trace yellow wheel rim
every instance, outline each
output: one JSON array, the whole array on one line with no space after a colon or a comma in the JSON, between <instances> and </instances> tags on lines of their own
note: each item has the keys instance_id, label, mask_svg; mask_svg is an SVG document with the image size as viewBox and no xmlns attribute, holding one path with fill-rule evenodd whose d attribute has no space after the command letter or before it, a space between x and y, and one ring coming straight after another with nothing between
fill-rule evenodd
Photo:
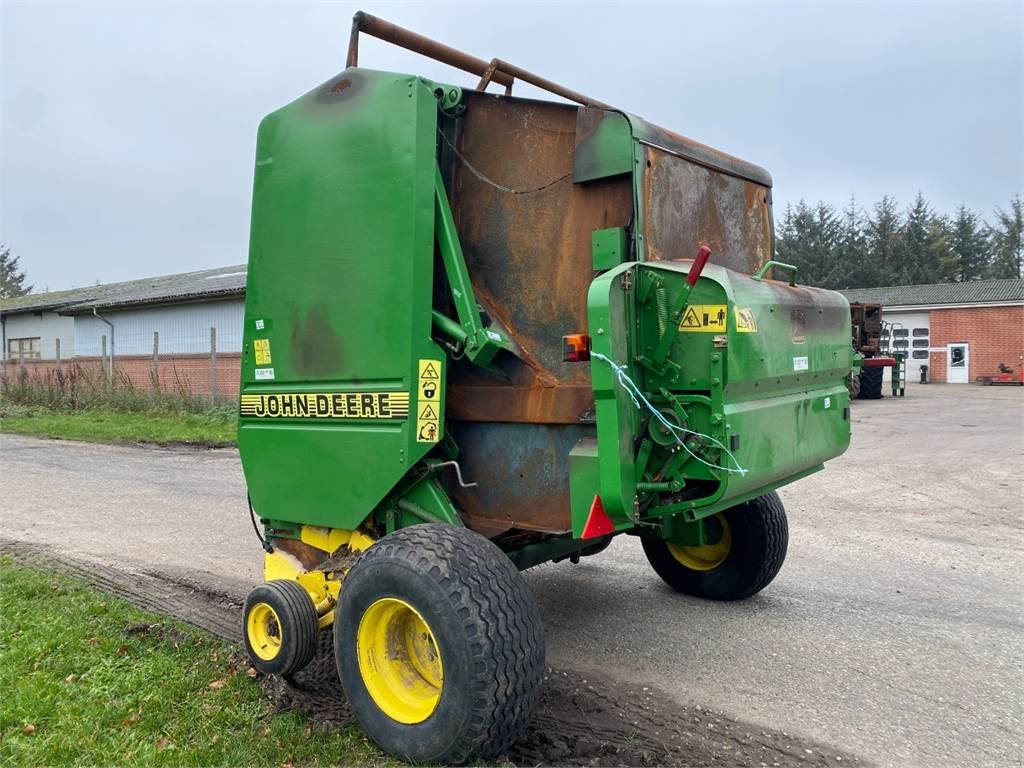
<instances>
[{"instance_id":1,"label":"yellow wheel rim","mask_svg":"<svg viewBox=\"0 0 1024 768\"><path fill-rule=\"evenodd\" d=\"M724 562L731 548L731 533L728 523L723 515L720 513L708 519L707 523L709 538L719 535L716 542L700 546L689 546L679 545L667 542L668 550L675 560L688 569L699 571L709 571L715 569Z\"/></svg>"},{"instance_id":2,"label":"yellow wheel rim","mask_svg":"<svg viewBox=\"0 0 1024 768\"><path fill-rule=\"evenodd\" d=\"M370 605L361 618L357 631L357 655L360 672L367 690L380 709L392 719L405 724L414 724L426 720L434 711L440 699L443 683L443 672L441 656L432 630L415 608L398 598L383 598Z\"/></svg>"},{"instance_id":3,"label":"yellow wheel rim","mask_svg":"<svg viewBox=\"0 0 1024 768\"><path fill-rule=\"evenodd\" d=\"M261 659L265 661L273 660L280 653L281 643L281 626L277 615L273 608L267 603L257 603L250 609L246 623L247 636L253 652Z\"/></svg>"}]
</instances>

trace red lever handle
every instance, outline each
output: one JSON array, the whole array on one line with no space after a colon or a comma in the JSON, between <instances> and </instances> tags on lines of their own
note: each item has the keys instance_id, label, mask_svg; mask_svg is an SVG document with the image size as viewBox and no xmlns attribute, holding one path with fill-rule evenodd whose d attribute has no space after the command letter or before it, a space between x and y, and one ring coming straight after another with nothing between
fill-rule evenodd
<instances>
[{"instance_id":1,"label":"red lever handle","mask_svg":"<svg viewBox=\"0 0 1024 768\"><path fill-rule=\"evenodd\" d=\"M706 245L701 245L688 274L687 281L692 288L697 281L711 254L711 249Z\"/></svg>"}]
</instances>

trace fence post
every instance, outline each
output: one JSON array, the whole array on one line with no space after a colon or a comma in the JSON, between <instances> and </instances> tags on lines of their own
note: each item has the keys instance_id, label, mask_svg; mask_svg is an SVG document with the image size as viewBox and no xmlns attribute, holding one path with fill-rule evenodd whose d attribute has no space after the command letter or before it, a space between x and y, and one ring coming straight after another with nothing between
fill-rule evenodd
<instances>
[{"instance_id":1,"label":"fence post","mask_svg":"<svg viewBox=\"0 0 1024 768\"><path fill-rule=\"evenodd\" d=\"M217 372L216 349L216 328L211 326L210 331L210 388L210 401L211 405L215 404L217 391Z\"/></svg>"},{"instance_id":2,"label":"fence post","mask_svg":"<svg viewBox=\"0 0 1024 768\"><path fill-rule=\"evenodd\" d=\"M159 332L154 330L153 337L153 345L151 369L151 385L154 392L158 394L160 390L158 352L159 346Z\"/></svg>"},{"instance_id":3,"label":"fence post","mask_svg":"<svg viewBox=\"0 0 1024 768\"><path fill-rule=\"evenodd\" d=\"M55 356L56 370L59 376L61 370L61 341L58 336L55 340Z\"/></svg>"},{"instance_id":4,"label":"fence post","mask_svg":"<svg viewBox=\"0 0 1024 768\"><path fill-rule=\"evenodd\" d=\"M101 375L105 378L107 383L109 384L111 377L108 369L107 346L107 337L104 333L101 337Z\"/></svg>"}]
</instances>

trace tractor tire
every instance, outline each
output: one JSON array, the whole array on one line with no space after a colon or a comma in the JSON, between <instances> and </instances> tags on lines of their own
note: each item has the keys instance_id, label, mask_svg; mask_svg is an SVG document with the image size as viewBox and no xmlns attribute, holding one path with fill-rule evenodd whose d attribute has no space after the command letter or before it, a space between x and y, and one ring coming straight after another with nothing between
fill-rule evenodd
<instances>
[{"instance_id":1,"label":"tractor tire","mask_svg":"<svg viewBox=\"0 0 1024 768\"><path fill-rule=\"evenodd\" d=\"M847 383L850 401L858 398L860 393L860 377L859 372L855 370L850 375Z\"/></svg>"},{"instance_id":2,"label":"tractor tire","mask_svg":"<svg viewBox=\"0 0 1024 768\"><path fill-rule=\"evenodd\" d=\"M648 560L657 574L671 587L680 593L713 600L728 601L745 599L764 589L777 575L784 562L788 545L788 524L782 502L774 491L726 510L709 519L709 526L717 536L715 543L697 547L680 546L660 539L642 539L642 545Z\"/></svg>"},{"instance_id":3,"label":"tractor tire","mask_svg":"<svg viewBox=\"0 0 1024 768\"><path fill-rule=\"evenodd\" d=\"M298 582L282 579L268 582L253 589L246 598L243 614L243 632L245 648L253 667L264 674L276 674L287 677L303 669L311 660L316 652L319 628L317 612L311 597Z\"/></svg>"},{"instance_id":4,"label":"tractor tire","mask_svg":"<svg viewBox=\"0 0 1024 768\"><path fill-rule=\"evenodd\" d=\"M880 367L865 367L861 369L860 377L860 387L858 395L860 399L878 399L882 398L883 380L884 368Z\"/></svg>"},{"instance_id":5,"label":"tractor tire","mask_svg":"<svg viewBox=\"0 0 1024 768\"><path fill-rule=\"evenodd\" d=\"M472 761L491 761L502 754L521 736L541 696L545 659L543 632L538 608L522 577L507 556L486 538L467 529L443 524L409 526L386 536L361 555L344 580L334 625L335 657L341 681L355 716L369 736L382 750L414 764L460 765Z\"/></svg>"}]
</instances>

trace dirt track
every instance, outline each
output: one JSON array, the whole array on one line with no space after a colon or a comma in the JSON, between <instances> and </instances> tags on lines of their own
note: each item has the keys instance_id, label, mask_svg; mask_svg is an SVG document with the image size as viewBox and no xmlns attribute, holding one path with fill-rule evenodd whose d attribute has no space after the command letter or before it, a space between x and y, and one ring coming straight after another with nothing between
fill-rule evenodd
<instances>
[{"instance_id":1,"label":"dirt track","mask_svg":"<svg viewBox=\"0 0 1024 768\"><path fill-rule=\"evenodd\" d=\"M576 674L548 668L543 699L526 735L506 757L515 765L652 766L788 766L865 765L860 759L835 749L736 720L698 706L681 706L649 687L627 685L607 679L584 678ZM237 641L242 603L237 596L219 593L195 581L164 576L152 571L126 570L62 555L42 546L0 539L0 553L11 555L20 562L52 568L79 577L144 609L185 620L227 640ZM353 719L334 669L330 633L323 633L317 658L290 683L274 676L260 681L277 709L304 713L317 728L332 730Z\"/></svg>"}]
</instances>

